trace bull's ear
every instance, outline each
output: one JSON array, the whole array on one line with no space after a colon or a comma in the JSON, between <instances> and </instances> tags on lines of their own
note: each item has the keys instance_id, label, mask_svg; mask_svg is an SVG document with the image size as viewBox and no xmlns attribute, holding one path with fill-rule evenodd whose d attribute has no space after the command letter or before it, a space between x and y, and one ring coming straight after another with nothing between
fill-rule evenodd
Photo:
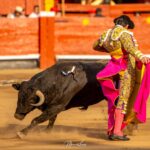
<instances>
[{"instance_id":1,"label":"bull's ear","mask_svg":"<svg viewBox=\"0 0 150 150\"><path fill-rule=\"evenodd\" d=\"M17 90L20 90L21 84L17 83L13 84L12 83L12 87Z\"/></svg>"}]
</instances>

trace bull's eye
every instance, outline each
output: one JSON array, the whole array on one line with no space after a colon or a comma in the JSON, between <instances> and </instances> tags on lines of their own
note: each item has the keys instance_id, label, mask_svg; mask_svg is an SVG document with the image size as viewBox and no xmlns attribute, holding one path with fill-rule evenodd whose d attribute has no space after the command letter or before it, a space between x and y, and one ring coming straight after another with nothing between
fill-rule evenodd
<instances>
[{"instance_id":1,"label":"bull's eye","mask_svg":"<svg viewBox=\"0 0 150 150\"><path fill-rule=\"evenodd\" d=\"M32 98L30 101L30 103L37 103L39 101L39 97L34 97L36 98Z\"/></svg>"}]
</instances>

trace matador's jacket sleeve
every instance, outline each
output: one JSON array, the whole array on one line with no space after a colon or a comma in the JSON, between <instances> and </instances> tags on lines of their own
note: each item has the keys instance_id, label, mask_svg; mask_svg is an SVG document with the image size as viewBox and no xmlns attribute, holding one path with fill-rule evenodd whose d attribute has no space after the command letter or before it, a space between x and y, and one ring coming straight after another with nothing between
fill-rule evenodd
<instances>
[{"instance_id":1,"label":"matador's jacket sleeve","mask_svg":"<svg viewBox=\"0 0 150 150\"><path fill-rule=\"evenodd\" d=\"M141 51L138 50L137 43L134 38L132 34L131 36L131 34L127 32L123 32L120 37L120 41L124 49L125 50L136 58L140 60L141 60L144 55L143 55Z\"/></svg>"},{"instance_id":2,"label":"matador's jacket sleeve","mask_svg":"<svg viewBox=\"0 0 150 150\"><path fill-rule=\"evenodd\" d=\"M97 41L94 42L93 47L94 50L103 52L107 52L105 48L103 46L104 41L106 40L107 34L108 31L105 31L100 37Z\"/></svg>"}]
</instances>

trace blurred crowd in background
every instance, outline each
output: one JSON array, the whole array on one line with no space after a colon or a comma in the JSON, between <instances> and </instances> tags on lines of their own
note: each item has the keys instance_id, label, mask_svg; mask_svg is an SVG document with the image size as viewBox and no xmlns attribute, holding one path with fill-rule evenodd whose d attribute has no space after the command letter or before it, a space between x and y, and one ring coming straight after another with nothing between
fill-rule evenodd
<instances>
[{"instance_id":1,"label":"blurred crowd in background","mask_svg":"<svg viewBox=\"0 0 150 150\"><path fill-rule=\"evenodd\" d=\"M23 18L27 17L25 14L25 9L20 6L16 6L16 7L13 13L8 14L7 17L8 18L13 18L11 19L16 18ZM35 5L33 9L33 12L29 15L27 16L30 18L35 18L39 17L40 11L40 9L38 5Z\"/></svg>"},{"instance_id":2,"label":"blurred crowd in background","mask_svg":"<svg viewBox=\"0 0 150 150\"><path fill-rule=\"evenodd\" d=\"M115 4L130 3L150 3L150 0L65 0L66 3L74 3L89 4L93 5L106 4L110 4L114 5ZM61 0L60 1L61 3Z\"/></svg>"},{"instance_id":3,"label":"blurred crowd in background","mask_svg":"<svg viewBox=\"0 0 150 150\"><path fill-rule=\"evenodd\" d=\"M127 3L141 3L150 4L150 0L119 0L51 0L51 4L53 4L50 6L48 11L50 12L54 12L56 16L61 16L62 14L60 6L63 2L68 3L77 3L83 5L90 5L97 6L105 4L106 5L113 5ZM25 12L25 8L24 8L20 6L16 6L16 7L13 12L6 15L0 15L0 17L15 18L23 18L27 17L32 18L36 18L40 16L40 6L38 5L34 5L33 8L32 13L27 15ZM94 12L90 13L93 15L91 16L100 17L104 17L101 8L96 8ZM139 16L139 13L138 14Z\"/></svg>"}]
</instances>

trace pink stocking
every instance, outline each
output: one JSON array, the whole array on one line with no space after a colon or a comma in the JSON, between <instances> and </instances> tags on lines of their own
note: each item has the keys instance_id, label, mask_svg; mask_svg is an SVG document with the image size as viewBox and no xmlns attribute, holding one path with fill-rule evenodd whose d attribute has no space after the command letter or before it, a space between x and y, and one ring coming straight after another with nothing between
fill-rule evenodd
<instances>
[{"instance_id":1,"label":"pink stocking","mask_svg":"<svg viewBox=\"0 0 150 150\"><path fill-rule=\"evenodd\" d=\"M115 135L123 136L123 132L121 130L122 125L124 117L124 114L122 114L122 110L120 109L115 109L115 119L114 132Z\"/></svg>"}]
</instances>

